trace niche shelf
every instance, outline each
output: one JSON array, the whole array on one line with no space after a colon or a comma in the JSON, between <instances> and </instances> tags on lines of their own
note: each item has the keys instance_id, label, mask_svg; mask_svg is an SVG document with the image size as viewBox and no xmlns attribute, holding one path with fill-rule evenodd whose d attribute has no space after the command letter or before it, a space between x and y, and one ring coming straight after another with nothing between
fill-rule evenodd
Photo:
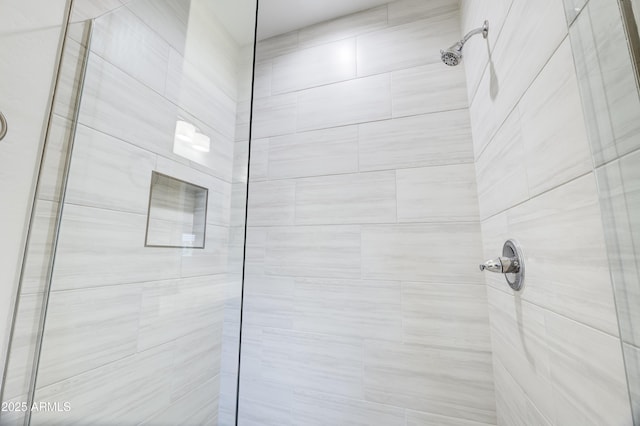
<instances>
[{"instance_id":1,"label":"niche shelf","mask_svg":"<svg viewBox=\"0 0 640 426\"><path fill-rule=\"evenodd\" d=\"M185 248L204 249L205 245L208 189L164 174L153 171L151 179L145 246L150 247Z\"/></svg>"}]
</instances>

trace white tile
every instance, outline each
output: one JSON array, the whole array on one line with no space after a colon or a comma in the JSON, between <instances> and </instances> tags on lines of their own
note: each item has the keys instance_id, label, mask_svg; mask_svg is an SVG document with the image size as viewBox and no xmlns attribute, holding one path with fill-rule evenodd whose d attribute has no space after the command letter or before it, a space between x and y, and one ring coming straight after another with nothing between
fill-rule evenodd
<instances>
[{"instance_id":1,"label":"white tile","mask_svg":"<svg viewBox=\"0 0 640 426\"><path fill-rule=\"evenodd\" d=\"M165 40L175 49L184 53L189 22L190 0L137 0L128 3L127 8Z\"/></svg>"},{"instance_id":2,"label":"white tile","mask_svg":"<svg viewBox=\"0 0 640 426\"><path fill-rule=\"evenodd\" d=\"M479 217L478 208L478 199L475 181L475 168L473 164L460 164L443 166L403 169L396 171L397 181L397 205L399 222L428 222L477 221Z\"/></svg>"},{"instance_id":3,"label":"white tile","mask_svg":"<svg viewBox=\"0 0 640 426\"><path fill-rule=\"evenodd\" d=\"M495 420L495 406L490 353L446 348L366 340L364 360L364 388L366 400L398 406L420 411L492 424Z\"/></svg>"},{"instance_id":4,"label":"white tile","mask_svg":"<svg viewBox=\"0 0 640 426\"><path fill-rule=\"evenodd\" d=\"M258 98L254 100L252 123L252 137L257 139L273 136L294 133L296 131L298 96L297 92L262 98Z\"/></svg>"},{"instance_id":5,"label":"white tile","mask_svg":"<svg viewBox=\"0 0 640 426\"><path fill-rule=\"evenodd\" d=\"M297 133L289 135L270 138L268 149L268 174L270 179L276 179L358 172L358 126L345 126L328 129Z\"/></svg>"},{"instance_id":6,"label":"white tile","mask_svg":"<svg viewBox=\"0 0 640 426\"><path fill-rule=\"evenodd\" d=\"M428 413L424 413L412 410L406 410L406 426L422 426L426 425L439 426L489 426L489 423L481 423L474 421Z\"/></svg>"},{"instance_id":7,"label":"white tile","mask_svg":"<svg viewBox=\"0 0 640 426\"><path fill-rule=\"evenodd\" d=\"M434 112L466 108L468 106L466 90L465 73L463 67L445 67L440 62L426 65L399 70L392 73L392 107L393 117L399 117Z\"/></svg>"},{"instance_id":8,"label":"white tile","mask_svg":"<svg viewBox=\"0 0 640 426\"><path fill-rule=\"evenodd\" d=\"M433 0L426 2L419 0L401 0L391 2L387 5L388 9L388 24L392 26L415 21L419 19L430 18L439 15L458 12L458 3L454 0Z\"/></svg>"},{"instance_id":9,"label":"white tile","mask_svg":"<svg viewBox=\"0 0 640 426\"><path fill-rule=\"evenodd\" d=\"M184 57L174 50L170 48L169 57L169 65L166 82L165 96L169 100L225 136L230 139L234 140L236 117L236 89L235 80L231 83L228 76L223 74L227 71L210 64L205 60L203 64L188 56ZM213 56L210 61L218 60L223 61L224 59Z\"/></svg>"},{"instance_id":10,"label":"white tile","mask_svg":"<svg viewBox=\"0 0 640 426\"><path fill-rule=\"evenodd\" d=\"M67 203L143 214L147 213L151 173L156 163L156 156L150 152L79 124L76 133L65 199Z\"/></svg>"},{"instance_id":11,"label":"white tile","mask_svg":"<svg viewBox=\"0 0 640 426\"><path fill-rule=\"evenodd\" d=\"M256 53L256 62L263 62L266 60L270 60L276 57L296 50L298 46L298 32L296 31L272 37L264 40L260 40L257 44Z\"/></svg>"},{"instance_id":12,"label":"white tile","mask_svg":"<svg viewBox=\"0 0 640 426\"><path fill-rule=\"evenodd\" d=\"M361 78L348 81L301 91L298 96L298 116L297 129L300 131L332 127L391 118L391 79L389 74L382 74L365 78Z\"/></svg>"},{"instance_id":13,"label":"white tile","mask_svg":"<svg viewBox=\"0 0 640 426\"><path fill-rule=\"evenodd\" d=\"M457 10L449 11L431 15L427 18L400 25L390 27L362 35L357 37L357 64L358 76L365 76L422 65L433 63L441 63L440 50L447 47L459 38L460 24Z\"/></svg>"},{"instance_id":14,"label":"white tile","mask_svg":"<svg viewBox=\"0 0 640 426\"><path fill-rule=\"evenodd\" d=\"M407 282L402 282L402 321L404 328L403 341L407 343L440 346L477 351L491 351L487 305L487 299L485 286L479 285L459 285L451 284L445 285Z\"/></svg>"},{"instance_id":15,"label":"white tile","mask_svg":"<svg viewBox=\"0 0 640 426\"><path fill-rule=\"evenodd\" d=\"M33 412L32 422L36 424L59 425L80 425L90 423L107 424L140 423L154 413L163 409L170 402L170 375L173 357L173 351L163 345L151 350L142 352L74 377L37 389L35 398L39 401L54 403L62 401L70 403L71 410L66 412L44 411ZM110 404L104 404L107 399Z\"/></svg>"},{"instance_id":16,"label":"white tile","mask_svg":"<svg viewBox=\"0 0 640 426\"><path fill-rule=\"evenodd\" d=\"M401 288L399 282L327 279L323 278L296 278L293 302L293 329L300 331L357 338L367 338L397 341L402 341L403 319L401 300Z\"/></svg>"},{"instance_id":17,"label":"white tile","mask_svg":"<svg viewBox=\"0 0 640 426\"><path fill-rule=\"evenodd\" d=\"M470 101L476 92L483 73L489 61L490 53L495 46L512 4L514 0L462 0L460 4L461 24L461 37L468 32L481 26L485 20L489 21L489 32L486 40L477 35L468 40L464 48L463 66L467 77L467 88Z\"/></svg>"},{"instance_id":18,"label":"white tile","mask_svg":"<svg viewBox=\"0 0 640 426\"><path fill-rule=\"evenodd\" d=\"M344 39L375 30L386 27L387 23L387 6L385 5L360 12L348 15L303 28L299 32L299 47L307 47Z\"/></svg>"},{"instance_id":19,"label":"white tile","mask_svg":"<svg viewBox=\"0 0 640 426\"><path fill-rule=\"evenodd\" d=\"M108 14L96 20L93 29L91 40L91 50L95 53L136 79L159 93L163 93L167 76L169 53L169 45L127 8L121 8L116 11Z\"/></svg>"},{"instance_id":20,"label":"white tile","mask_svg":"<svg viewBox=\"0 0 640 426\"><path fill-rule=\"evenodd\" d=\"M632 424L631 413L623 359L619 339L549 312L545 316L546 329L549 340L552 379L554 384L555 394L564 399L556 399L555 412L555 424L566 424L571 419L588 419L591 424Z\"/></svg>"},{"instance_id":21,"label":"white tile","mask_svg":"<svg viewBox=\"0 0 640 426\"><path fill-rule=\"evenodd\" d=\"M479 223L461 223L449 224L436 224L369 225L362 226L362 277L368 279L421 281L439 284L483 284L484 277L477 270L477 260L481 253L481 241ZM461 252L458 247L466 247Z\"/></svg>"},{"instance_id":22,"label":"white tile","mask_svg":"<svg viewBox=\"0 0 640 426\"><path fill-rule=\"evenodd\" d=\"M630 55L620 54L611 46L623 46L627 43L618 5L605 1L599 0L588 3L571 28L570 37L575 59L576 67L590 141L596 165L599 165L630 152L640 147L639 140L640 129L637 118L640 113L640 100L632 68Z\"/></svg>"},{"instance_id":23,"label":"white tile","mask_svg":"<svg viewBox=\"0 0 640 426\"><path fill-rule=\"evenodd\" d=\"M287 388L289 392L294 390L322 392L344 397L363 399L363 346L362 339L358 339L327 335L304 333L285 330L264 328L250 341L251 351L246 352L246 378L251 378ZM268 401L269 397L258 394L257 400ZM253 392L249 389L245 395L250 396ZM242 393L242 383L240 387Z\"/></svg>"},{"instance_id":24,"label":"white tile","mask_svg":"<svg viewBox=\"0 0 640 426\"><path fill-rule=\"evenodd\" d=\"M310 226L273 228L269 229L265 249L265 270L268 275L276 275L318 277L356 278L360 276L360 226L346 225L344 226Z\"/></svg>"},{"instance_id":25,"label":"white tile","mask_svg":"<svg viewBox=\"0 0 640 426\"><path fill-rule=\"evenodd\" d=\"M510 425L526 426L530 425L551 426L553 423L538 412L535 406L527 395L504 367L499 360L494 359L494 378L496 389L497 425L504 426Z\"/></svg>"},{"instance_id":26,"label":"white tile","mask_svg":"<svg viewBox=\"0 0 640 426\"><path fill-rule=\"evenodd\" d=\"M71 17L71 22L78 22L96 18L120 8L124 4L119 0L79 0L73 4L73 9Z\"/></svg>"},{"instance_id":27,"label":"white tile","mask_svg":"<svg viewBox=\"0 0 640 426\"><path fill-rule=\"evenodd\" d=\"M219 315L218 322L203 329L178 338L173 344L174 356L172 372L171 395L172 401L176 401L191 393L209 380L220 376L220 366L222 350L222 317ZM218 386L212 396L219 394L220 390ZM215 411L218 404L208 408Z\"/></svg>"},{"instance_id":28,"label":"white tile","mask_svg":"<svg viewBox=\"0 0 640 426\"><path fill-rule=\"evenodd\" d=\"M80 374L134 354L136 353L141 296L141 288L137 285L121 285L90 289L83 289L70 291L52 292L48 303L47 320L43 339L40 363L38 369L38 386L42 387Z\"/></svg>"},{"instance_id":29,"label":"white tile","mask_svg":"<svg viewBox=\"0 0 640 426\"><path fill-rule=\"evenodd\" d=\"M272 67L272 62L266 62L264 63L258 63L255 65L253 86L253 91L252 93L254 98L258 98L271 96L272 92L271 89ZM250 87L248 90L250 91Z\"/></svg>"},{"instance_id":30,"label":"white tile","mask_svg":"<svg viewBox=\"0 0 640 426\"><path fill-rule=\"evenodd\" d=\"M305 89L355 78L356 74L356 45L355 38L351 38L300 50L274 58L272 68L271 93L276 94Z\"/></svg>"},{"instance_id":31,"label":"white tile","mask_svg":"<svg viewBox=\"0 0 640 426\"><path fill-rule=\"evenodd\" d=\"M306 426L331 424L354 425L363 426L377 424L383 424L387 426L404 426L404 411L400 408L354 399L341 398L328 393L308 392L294 392L292 410L293 423Z\"/></svg>"},{"instance_id":32,"label":"white tile","mask_svg":"<svg viewBox=\"0 0 640 426\"><path fill-rule=\"evenodd\" d=\"M549 418L553 418L553 397L549 353L545 323L545 312L542 308L522 300L518 295L513 296L503 291L489 287L488 292L492 345L494 361L507 371L511 379L516 382L518 387L532 399L541 412ZM508 399L511 393L510 385L501 383L496 378L496 392L503 398ZM526 401L519 401L520 408L515 415L522 415L526 411ZM496 377L500 374L496 371Z\"/></svg>"},{"instance_id":33,"label":"white tile","mask_svg":"<svg viewBox=\"0 0 640 426\"><path fill-rule=\"evenodd\" d=\"M287 329L292 329L293 325L294 309L294 292L295 282L293 277L279 277L259 275L246 275L244 285L243 323L252 326L256 326Z\"/></svg>"},{"instance_id":34,"label":"white tile","mask_svg":"<svg viewBox=\"0 0 640 426\"><path fill-rule=\"evenodd\" d=\"M492 140L476 160L476 165L479 206L481 218L485 218L511 207L529 198L527 170L524 166L526 162L519 111L515 109L510 115Z\"/></svg>"},{"instance_id":35,"label":"white tile","mask_svg":"<svg viewBox=\"0 0 640 426\"><path fill-rule=\"evenodd\" d=\"M140 424L147 426L169 426L179 424L218 424L217 422L220 414L218 408L220 382L220 378L217 376L208 380L200 386L196 388L191 392L155 413Z\"/></svg>"},{"instance_id":36,"label":"white tile","mask_svg":"<svg viewBox=\"0 0 640 426\"><path fill-rule=\"evenodd\" d=\"M270 161L269 153L270 149L270 139L254 139L251 142L251 155L249 167L250 167L250 181L266 180L268 173L268 168Z\"/></svg>"},{"instance_id":37,"label":"white tile","mask_svg":"<svg viewBox=\"0 0 640 426\"><path fill-rule=\"evenodd\" d=\"M361 171L415 167L449 164L468 163L473 162L473 157L469 116L467 110L458 110L447 112L429 114L364 124L359 127L359 163Z\"/></svg>"},{"instance_id":38,"label":"white tile","mask_svg":"<svg viewBox=\"0 0 640 426\"><path fill-rule=\"evenodd\" d=\"M522 131L521 135L525 151L525 161L530 195L533 196L587 172L591 170L592 162L574 69L569 41L565 39L523 97L518 106Z\"/></svg>"},{"instance_id":39,"label":"white tile","mask_svg":"<svg viewBox=\"0 0 640 426\"><path fill-rule=\"evenodd\" d=\"M475 95L472 100L470 109L474 131L474 142L477 154L488 143L565 37L567 33L567 27L561 2L554 0L544 0L535 4L522 0L514 0L492 53L489 65L485 70ZM535 33L535 43L531 40ZM475 46L476 50L483 47Z\"/></svg>"},{"instance_id":40,"label":"white tile","mask_svg":"<svg viewBox=\"0 0 640 426\"><path fill-rule=\"evenodd\" d=\"M205 249L177 249L181 256L181 266L180 271L182 277L191 277L220 274L227 272L227 264L229 240L229 233L227 227L208 224L206 230L205 245Z\"/></svg>"},{"instance_id":41,"label":"white tile","mask_svg":"<svg viewBox=\"0 0 640 426\"><path fill-rule=\"evenodd\" d=\"M84 125L157 153L172 153L177 108L159 94L145 86L95 55L91 53L88 65L79 120Z\"/></svg>"},{"instance_id":42,"label":"white tile","mask_svg":"<svg viewBox=\"0 0 640 426\"><path fill-rule=\"evenodd\" d=\"M614 335L619 333L608 266L601 261L607 257L597 192L593 175L589 174L533 199L509 211L509 234L520 242L524 251L526 272L525 287L521 294L523 298L576 320Z\"/></svg>"},{"instance_id":43,"label":"white tile","mask_svg":"<svg viewBox=\"0 0 640 426\"><path fill-rule=\"evenodd\" d=\"M139 328L137 340L137 348L139 352L161 344L170 342L180 337L203 330L221 327L223 316L222 310L224 301L223 295L224 277L212 276L206 276L195 278L148 282L141 284L141 294Z\"/></svg>"},{"instance_id":44,"label":"white tile","mask_svg":"<svg viewBox=\"0 0 640 426\"><path fill-rule=\"evenodd\" d=\"M609 263L617 305L618 320L623 341L635 345L640 344L640 332L635 325L639 319L637 310L633 308L640 302L640 271L637 262L637 251L640 246L640 222L636 213L640 205L640 180L638 162L640 155L639 150L618 160L596 169L597 182Z\"/></svg>"},{"instance_id":45,"label":"white tile","mask_svg":"<svg viewBox=\"0 0 640 426\"><path fill-rule=\"evenodd\" d=\"M624 343L623 344L623 350L626 372L630 395L632 412L634 417L637 417L637 413L639 413L640 408L638 404L640 393L640 373L639 369L640 365L640 351L638 347Z\"/></svg>"},{"instance_id":46,"label":"white tile","mask_svg":"<svg viewBox=\"0 0 640 426\"><path fill-rule=\"evenodd\" d=\"M67 204L65 207L60 230L52 288L56 290L90 287L173 278L178 276L180 263L179 251L144 247L146 223L146 215L126 213Z\"/></svg>"},{"instance_id":47,"label":"white tile","mask_svg":"<svg viewBox=\"0 0 640 426\"><path fill-rule=\"evenodd\" d=\"M295 214L296 204L295 200L296 194L296 182L292 180L282 180L280 181L254 182L249 183L249 192L247 223L250 226L260 226L293 225L295 220Z\"/></svg>"},{"instance_id":48,"label":"white tile","mask_svg":"<svg viewBox=\"0 0 640 426\"><path fill-rule=\"evenodd\" d=\"M300 225L323 224L380 223L396 223L396 180L394 171L375 172L317 177L298 179L295 184L295 224Z\"/></svg>"}]
</instances>

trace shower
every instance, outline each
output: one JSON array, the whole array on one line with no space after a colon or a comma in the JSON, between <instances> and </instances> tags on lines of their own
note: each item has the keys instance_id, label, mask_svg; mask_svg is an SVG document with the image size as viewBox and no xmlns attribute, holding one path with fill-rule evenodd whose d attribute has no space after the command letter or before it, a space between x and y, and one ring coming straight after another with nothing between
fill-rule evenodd
<instances>
[{"instance_id":1,"label":"shower","mask_svg":"<svg viewBox=\"0 0 640 426\"><path fill-rule=\"evenodd\" d=\"M441 58L444 64L451 66L457 66L460 62L462 58L462 50L465 43L474 35L482 33L484 39L486 39L488 35L489 25L488 21L485 20L482 27L477 28L467 33L464 38L454 44L446 50L441 50Z\"/></svg>"}]
</instances>

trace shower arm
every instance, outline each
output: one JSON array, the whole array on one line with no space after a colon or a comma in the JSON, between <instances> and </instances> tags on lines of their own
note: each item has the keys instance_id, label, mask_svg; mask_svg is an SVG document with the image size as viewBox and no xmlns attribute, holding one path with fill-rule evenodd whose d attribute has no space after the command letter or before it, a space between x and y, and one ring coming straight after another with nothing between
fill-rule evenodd
<instances>
[{"instance_id":1,"label":"shower arm","mask_svg":"<svg viewBox=\"0 0 640 426\"><path fill-rule=\"evenodd\" d=\"M460 47L460 50L464 44L472 37L477 34L482 34L485 39L487 38L488 34L488 21L485 20L482 27L477 28L470 31L457 43Z\"/></svg>"}]
</instances>

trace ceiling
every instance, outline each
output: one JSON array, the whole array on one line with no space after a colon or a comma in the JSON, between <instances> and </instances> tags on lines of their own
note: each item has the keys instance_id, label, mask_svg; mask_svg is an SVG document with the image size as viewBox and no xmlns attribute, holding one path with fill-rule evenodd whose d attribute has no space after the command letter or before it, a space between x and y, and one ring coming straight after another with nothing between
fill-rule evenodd
<instances>
[{"instance_id":1,"label":"ceiling","mask_svg":"<svg viewBox=\"0 0 640 426\"><path fill-rule=\"evenodd\" d=\"M259 4L258 25L258 39L261 40L328 20L364 10L390 2L392 0L260 0Z\"/></svg>"}]
</instances>

